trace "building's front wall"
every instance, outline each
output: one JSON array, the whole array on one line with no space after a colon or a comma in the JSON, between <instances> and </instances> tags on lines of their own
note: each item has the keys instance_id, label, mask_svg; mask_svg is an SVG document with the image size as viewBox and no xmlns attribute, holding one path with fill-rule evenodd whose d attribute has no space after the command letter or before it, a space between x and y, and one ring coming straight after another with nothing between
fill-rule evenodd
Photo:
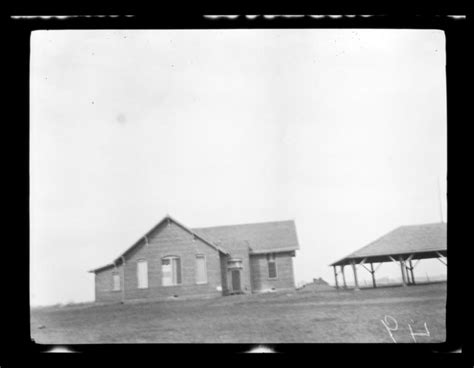
<instances>
[{"instance_id":1,"label":"building's front wall","mask_svg":"<svg viewBox=\"0 0 474 368\"><path fill-rule=\"evenodd\" d=\"M240 272L241 291L245 293L254 293L295 288L293 264L294 251L275 253L276 270L277 274L275 278L269 278L267 254L249 254L248 248L241 247L233 250L231 255L224 255L172 221L165 221L142 241L140 245L125 255L125 266L119 263L117 267L110 267L95 273L95 294L97 302L117 302L123 300L158 299L196 297L208 297L226 295L232 291L232 281L231 272L228 268L228 261L232 259L238 259L242 261ZM162 258L168 256L176 256L180 258L181 266L181 284L172 286L164 286L162 280ZM203 284L198 284L196 278L196 255L204 255L206 260L207 282ZM143 260L147 261L148 279L148 288L138 288L138 262ZM120 290L113 290L113 273L120 274Z\"/></svg>"},{"instance_id":2,"label":"building's front wall","mask_svg":"<svg viewBox=\"0 0 474 368\"><path fill-rule=\"evenodd\" d=\"M125 279L121 279L121 287L125 289L124 294L125 300L146 299L158 299L172 297L182 297L199 296L205 297L222 295L221 261L219 252L171 221L169 223L165 222L156 229L153 233L148 236L148 245L145 241L129 254L126 255L125 264ZM112 268L96 273L96 301L116 301L121 300L121 292L113 291ZM167 256L179 256L181 261L181 285L162 286L161 259ZM196 284L196 258L198 254L206 256L207 284ZM148 269L148 287L144 289L138 289L137 264L141 260L146 260Z\"/></svg>"},{"instance_id":3,"label":"building's front wall","mask_svg":"<svg viewBox=\"0 0 474 368\"><path fill-rule=\"evenodd\" d=\"M242 249L240 250L236 250L232 252L228 259L240 259L242 262L242 267L240 270L240 280L241 292L246 293L251 293L252 291L250 274L251 270L250 269L250 265L249 254L248 249ZM225 271L227 284L226 286L228 292L233 292L232 287L232 277L231 272L233 271L226 266Z\"/></svg>"},{"instance_id":4,"label":"building's front wall","mask_svg":"<svg viewBox=\"0 0 474 368\"><path fill-rule=\"evenodd\" d=\"M276 273L276 278L270 278L268 269L267 254L250 255L250 263L252 291L256 293L276 290L295 289L293 261L294 252L282 252L280 253L275 253Z\"/></svg>"}]
</instances>

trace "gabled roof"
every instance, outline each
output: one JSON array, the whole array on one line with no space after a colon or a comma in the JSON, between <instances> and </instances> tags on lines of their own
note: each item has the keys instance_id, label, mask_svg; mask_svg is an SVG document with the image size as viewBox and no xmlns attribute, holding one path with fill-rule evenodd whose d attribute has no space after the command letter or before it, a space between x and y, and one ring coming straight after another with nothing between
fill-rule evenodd
<instances>
[{"instance_id":1,"label":"gabled roof","mask_svg":"<svg viewBox=\"0 0 474 368\"><path fill-rule=\"evenodd\" d=\"M200 228L194 228L193 231L212 240L223 247L230 252L241 249L249 249L251 254L290 251L299 249L299 247L294 220L269 222L223 226Z\"/></svg>"},{"instance_id":2,"label":"gabled roof","mask_svg":"<svg viewBox=\"0 0 474 368\"><path fill-rule=\"evenodd\" d=\"M234 225L190 229L168 215L151 229L111 263L107 265L88 271L94 273L109 268L121 263L121 259L138 246L144 243L146 237L162 224L166 221L171 221L181 227L221 253L229 255L229 251L243 250L250 251L251 254L290 251L299 249L294 220L284 221Z\"/></svg>"},{"instance_id":3,"label":"gabled roof","mask_svg":"<svg viewBox=\"0 0 474 368\"><path fill-rule=\"evenodd\" d=\"M228 252L218 245L214 243L205 237L195 232L170 216L166 215L159 223L152 228L145 234L141 237L130 247L126 250L111 263L101 267L87 271L92 273L100 271L114 266L122 262L122 257L126 257L126 255L141 244L145 243L147 237L156 229L166 221L170 221L174 223L182 228L186 231L195 236L216 250L224 254L228 254Z\"/></svg>"},{"instance_id":4,"label":"gabled roof","mask_svg":"<svg viewBox=\"0 0 474 368\"><path fill-rule=\"evenodd\" d=\"M433 223L431 224L413 225L401 226L354 252L336 262L332 263L330 266L346 264L353 260L374 257L372 258L405 254L430 253L443 252L447 251L447 223Z\"/></svg>"}]
</instances>

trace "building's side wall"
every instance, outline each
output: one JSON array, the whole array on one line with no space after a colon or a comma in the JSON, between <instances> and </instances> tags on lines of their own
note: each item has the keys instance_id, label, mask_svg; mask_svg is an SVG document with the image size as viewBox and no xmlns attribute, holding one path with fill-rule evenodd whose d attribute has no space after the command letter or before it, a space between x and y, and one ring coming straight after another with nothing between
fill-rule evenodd
<instances>
[{"instance_id":1,"label":"building's side wall","mask_svg":"<svg viewBox=\"0 0 474 368\"><path fill-rule=\"evenodd\" d=\"M117 302L121 301L122 295L122 290L116 291L113 290L113 276L114 272L118 272L122 276L122 267L118 266L120 267L114 268L109 268L96 273L95 276L95 300L98 302Z\"/></svg>"},{"instance_id":2,"label":"building's side wall","mask_svg":"<svg viewBox=\"0 0 474 368\"><path fill-rule=\"evenodd\" d=\"M273 279L269 278L267 259L266 254L250 255L251 280L253 292L262 292L276 290L291 289L295 288L293 264L293 252L286 252L282 253L275 253L275 258L277 274L277 278Z\"/></svg>"},{"instance_id":3,"label":"building's side wall","mask_svg":"<svg viewBox=\"0 0 474 368\"><path fill-rule=\"evenodd\" d=\"M125 300L146 299L158 299L170 297L190 297L201 296L205 297L222 295L221 262L219 252L191 234L173 222L165 223L148 236L148 246L145 241L132 252L126 256L125 265ZM166 256L178 256L181 260L181 277L182 281L180 285L168 286L162 286L161 259ZM96 283L96 295L100 296L97 301L103 300L106 295L108 300L118 292L112 292L112 274L103 272L98 283ZM202 254L206 256L207 276L207 284L196 284L196 254ZM148 273L148 289L138 289L137 262L142 259L147 261Z\"/></svg>"},{"instance_id":4,"label":"building's side wall","mask_svg":"<svg viewBox=\"0 0 474 368\"><path fill-rule=\"evenodd\" d=\"M252 293L251 279L250 275L251 271L249 255L248 249L242 249L240 250L234 250L229 258L237 258L242 260L242 268L240 272L241 291L245 293ZM228 269L226 264L227 288L228 290L232 290L232 281L231 270Z\"/></svg>"}]
</instances>

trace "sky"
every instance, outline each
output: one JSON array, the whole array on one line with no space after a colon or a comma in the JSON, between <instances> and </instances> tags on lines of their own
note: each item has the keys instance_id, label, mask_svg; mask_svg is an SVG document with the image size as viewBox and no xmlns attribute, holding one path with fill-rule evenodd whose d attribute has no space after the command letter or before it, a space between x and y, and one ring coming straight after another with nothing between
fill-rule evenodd
<instances>
[{"instance_id":1,"label":"sky","mask_svg":"<svg viewBox=\"0 0 474 368\"><path fill-rule=\"evenodd\" d=\"M333 283L332 263L399 226L446 221L446 177L447 169L445 47L444 32L436 30L293 29L228 30L71 30L33 31L31 38L30 93L30 296L32 305L90 301L94 299L94 276L86 271L111 262L167 214L191 228L294 219L300 245L293 262L297 284L320 276ZM446 274L446 267L436 260L419 262L414 276ZM376 276L400 277L400 266L383 264ZM370 274L362 269L358 278L369 280Z\"/></svg>"}]
</instances>

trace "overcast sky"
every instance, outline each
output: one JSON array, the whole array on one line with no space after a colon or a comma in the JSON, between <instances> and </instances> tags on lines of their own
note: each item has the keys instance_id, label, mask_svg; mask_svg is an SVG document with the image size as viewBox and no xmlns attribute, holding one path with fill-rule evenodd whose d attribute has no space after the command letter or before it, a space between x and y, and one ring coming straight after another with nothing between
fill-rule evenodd
<instances>
[{"instance_id":1,"label":"overcast sky","mask_svg":"<svg viewBox=\"0 0 474 368\"><path fill-rule=\"evenodd\" d=\"M301 248L294 260L296 281L301 282L320 276L333 283L333 270L327 265L401 225L441 222L440 201L446 222L446 128L445 33L434 30L345 30L281 30L35 31L31 37L31 112L30 131L31 301L33 305L92 300L94 293L93 275L86 271L110 262L168 214L190 227L198 227L294 219ZM437 260L420 262L416 275L446 273L445 267ZM399 277L399 265L382 265L378 274ZM361 279L371 276L361 268Z\"/></svg>"}]
</instances>

